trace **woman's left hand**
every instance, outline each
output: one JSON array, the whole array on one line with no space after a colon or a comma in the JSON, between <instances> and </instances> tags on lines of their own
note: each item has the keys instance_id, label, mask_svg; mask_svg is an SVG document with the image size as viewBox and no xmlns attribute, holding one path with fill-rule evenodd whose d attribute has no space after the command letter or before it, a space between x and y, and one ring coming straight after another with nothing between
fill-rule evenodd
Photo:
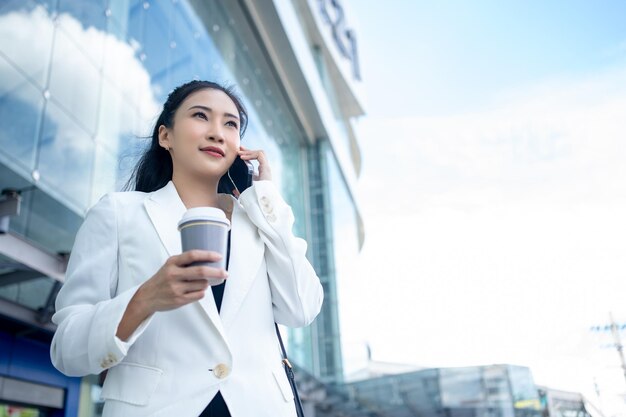
<instances>
[{"instance_id":1,"label":"woman's left hand","mask_svg":"<svg viewBox=\"0 0 626 417\"><path fill-rule=\"evenodd\" d=\"M253 176L253 180L257 181L262 180L271 180L272 178L271 169L267 158L263 150L249 150L240 145L240 149L238 153L241 158L242 159L247 161L254 160L258 161L259 164L258 169L258 175Z\"/></svg>"}]
</instances>

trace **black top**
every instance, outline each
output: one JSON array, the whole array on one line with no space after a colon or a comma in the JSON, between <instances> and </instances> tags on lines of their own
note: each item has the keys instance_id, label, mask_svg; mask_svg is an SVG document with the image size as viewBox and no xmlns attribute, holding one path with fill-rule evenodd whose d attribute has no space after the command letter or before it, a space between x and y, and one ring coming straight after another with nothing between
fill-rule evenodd
<instances>
[{"instance_id":1,"label":"black top","mask_svg":"<svg viewBox=\"0 0 626 417\"><path fill-rule=\"evenodd\" d=\"M221 309L222 300L226 282L225 280L222 284L213 286L211 287L218 312L219 313ZM227 247L226 260L226 270L228 270L230 254L231 233L229 230L228 235Z\"/></svg>"}]
</instances>

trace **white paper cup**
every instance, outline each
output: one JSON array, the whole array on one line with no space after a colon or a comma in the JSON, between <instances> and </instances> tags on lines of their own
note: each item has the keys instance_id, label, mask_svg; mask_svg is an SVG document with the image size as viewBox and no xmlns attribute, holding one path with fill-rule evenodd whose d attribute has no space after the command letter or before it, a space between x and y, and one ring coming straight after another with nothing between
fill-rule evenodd
<instances>
[{"instance_id":1,"label":"white paper cup","mask_svg":"<svg viewBox=\"0 0 626 417\"><path fill-rule=\"evenodd\" d=\"M186 211L178 224L178 230L180 231L182 247L183 252L196 249L218 252L222 255L222 259L216 262L194 262L190 266L201 265L205 265L225 269L226 267L226 261L228 238L228 232L230 228L230 223L223 211L217 208L211 207L196 207ZM218 285L224 282L224 278L213 278L208 280L210 285Z\"/></svg>"}]
</instances>

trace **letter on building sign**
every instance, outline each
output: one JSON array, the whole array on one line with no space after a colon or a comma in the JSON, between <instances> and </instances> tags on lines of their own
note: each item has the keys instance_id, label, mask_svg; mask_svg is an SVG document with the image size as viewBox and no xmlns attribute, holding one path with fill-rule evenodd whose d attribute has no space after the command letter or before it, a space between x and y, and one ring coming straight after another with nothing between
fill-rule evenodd
<instances>
[{"instance_id":1,"label":"letter on building sign","mask_svg":"<svg viewBox=\"0 0 626 417\"><path fill-rule=\"evenodd\" d=\"M360 70L358 60L356 35L352 29L345 27L344 11L339 0L318 0L319 8L320 13L325 23L330 26L335 44L341 55L351 62L352 72L355 79L360 80Z\"/></svg>"}]
</instances>

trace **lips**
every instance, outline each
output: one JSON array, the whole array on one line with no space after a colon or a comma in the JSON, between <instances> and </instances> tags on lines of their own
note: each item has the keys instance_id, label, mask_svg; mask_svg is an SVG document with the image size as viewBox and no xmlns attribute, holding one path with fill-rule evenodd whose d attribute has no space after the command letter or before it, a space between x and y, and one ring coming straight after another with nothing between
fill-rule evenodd
<instances>
[{"instance_id":1,"label":"lips","mask_svg":"<svg viewBox=\"0 0 626 417\"><path fill-rule=\"evenodd\" d=\"M221 149L217 147L212 146L208 146L201 149L200 150L205 153L215 157L221 158L225 156L225 152Z\"/></svg>"}]
</instances>

